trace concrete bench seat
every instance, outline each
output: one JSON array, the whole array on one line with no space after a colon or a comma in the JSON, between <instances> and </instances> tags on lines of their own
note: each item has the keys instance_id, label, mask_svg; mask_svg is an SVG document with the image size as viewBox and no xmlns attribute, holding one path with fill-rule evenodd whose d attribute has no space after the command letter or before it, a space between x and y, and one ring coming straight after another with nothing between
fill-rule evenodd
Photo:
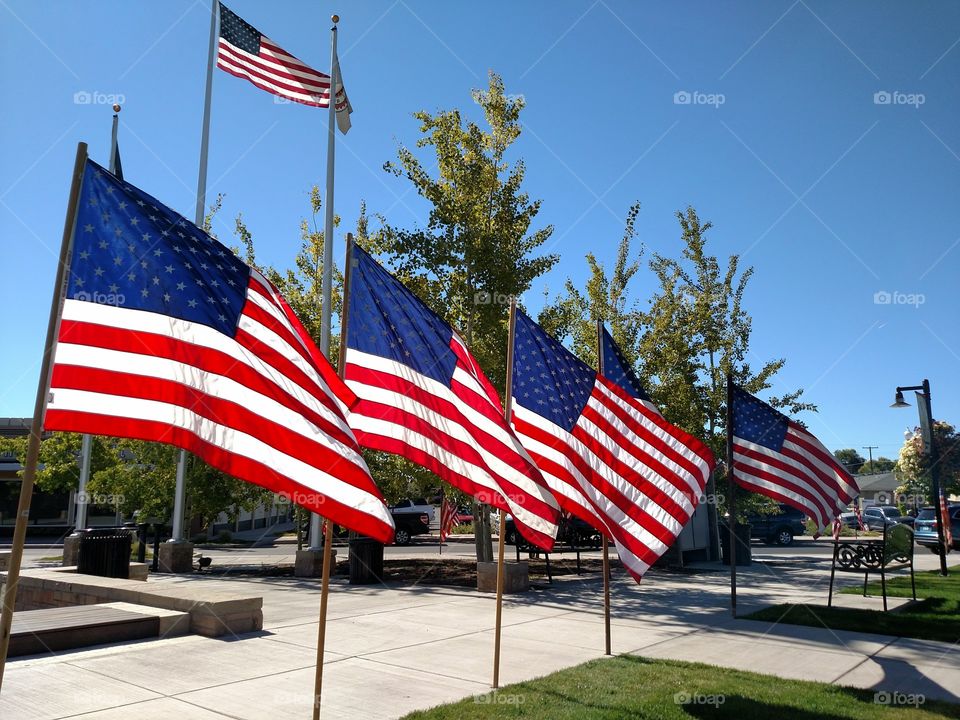
<instances>
[{"instance_id":1,"label":"concrete bench seat","mask_svg":"<svg viewBox=\"0 0 960 720\"><path fill-rule=\"evenodd\" d=\"M164 609L190 614L190 632L210 637L244 633L262 629L262 597L229 593L187 583L168 584L115 578L109 578L66 572L67 567L54 570L30 569L21 573L16 600L16 610L23 610L119 602ZM0 573L0 582L6 581L6 573Z\"/></svg>"}]
</instances>

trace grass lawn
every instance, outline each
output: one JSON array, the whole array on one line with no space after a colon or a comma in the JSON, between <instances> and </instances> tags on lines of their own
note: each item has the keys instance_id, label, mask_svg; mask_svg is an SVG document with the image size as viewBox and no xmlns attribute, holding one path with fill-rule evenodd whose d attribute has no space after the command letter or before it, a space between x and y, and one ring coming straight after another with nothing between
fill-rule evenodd
<instances>
[{"instance_id":1,"label":"grass lawn","mask_svg":"<svg viewBox=\"0 0 960 720\"><path fill-rule=\"evenodd\" d=\"M884 694L820 683L790 680L696 663L654 660L627 655L593 661L534 680L504 687L495 693L475 696L456 703L410 714L406 720L460 720L502 718L543 718L549 720L608 720L633 718L665 720L691 718L722 718L760 720L827 720L845 718L912 720L924 718L960 718L960 705L929 701L917 706L895 706L882 704ZM911 699L900 695L900 701Z\"/></svg>"},{"instance_id":2,"label":"grass lawn","mask_svg":"<svg viewBox=\"0 0 960 720\"><path fill-rule=\"evenodd\" d=\"M935 571L915 574L918 601L895 612L886 613L875 610L784 604L769 607L744 617L750 619L836 629L950 642L960 642L960 571L955 569L948 577L942 577ZM901 576L887 582L887 596L911 597L910 578ZM868 595L881 595L880 583L868 584ZM859 594L862 586L843 588L842 593Z\"/></svg>"}]
</instances>

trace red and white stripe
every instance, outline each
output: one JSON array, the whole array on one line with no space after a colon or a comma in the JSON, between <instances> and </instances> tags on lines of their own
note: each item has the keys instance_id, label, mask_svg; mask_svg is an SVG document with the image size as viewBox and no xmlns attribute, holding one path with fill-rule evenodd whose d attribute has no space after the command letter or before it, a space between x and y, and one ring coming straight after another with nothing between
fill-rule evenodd
<instances>
[{"instance_id":1,"label":"red and white stripe","mask_svg":"<svg viewBox=\"0 0 960 720\"><path fill-rule=\"evenodd\" d=\"M665 421L660 415L605 378L598 376L590 398L571 433L513 401L513 427L559 500L562 509L575 514L612 538L626 569L637 579L670 547L692 515L715 461L705 444Z\"/></svg>"},{"instance_id":2,"label":"red and white stripe","mask_svg":"<svg viewBox=\"0 0 960 720\"><path fill-rule=\"evenodd\" d=\"M353 349L346 350L345 381L359 398L347 418L362 446L401 455L421 465L480 501L510 513L519 529L529 541L546 550L551 549L557 534L559 507L537 468L506 423L499 398L460 338L454 332L450 345L458 360L449 387L417 372L407 365Z\"/></svg>"},{"instance_id":3,"label":"red and white stripe","mask_svg":"<svg viewBox=\"0 0 960 720\"><path fill-rule=\"evenodd\" d=\"M346 406L355 399L317 349L285 301L260 274L252 270L245 304L233 339L208 326L150 312L68 299L64 304L52 375L51 398L45 417L45 429L111 435L175 444L232 476L260 485L340 524L387 543L393 538L393 521L361 455L357 442L345 419Z\"/></svg>"},{"instance_id":4,"label":"red and white stripe","mask_svg":"<svg viewBox=\"0 0 960 720\"><path fill-rule=\"evenodd\" d=\"M790 423L780 452L733 435L733 458L735 477L738 484L747 489L768 496L803 512L815 521L819 532L826 532L834 520L860 493L854 479L819 441L795 422Z\"/></svg>"},{"instance_id":5,"label":"red and white stripe","mask_svg":"<svg viewBox=\"0 0 960 720\"><path fill-rule=\"evenodd\" d=\"M233 45L221 36L218 43L217 67L238 77L246 79L263 90L299 103L319 107L328 107L330 100L330 76L315 70L287 52L265 36L261 36L259 54L252 54ZM342 84L337 85L337 113L348 109L348 101Z\"/></svg>"}]
</instances>

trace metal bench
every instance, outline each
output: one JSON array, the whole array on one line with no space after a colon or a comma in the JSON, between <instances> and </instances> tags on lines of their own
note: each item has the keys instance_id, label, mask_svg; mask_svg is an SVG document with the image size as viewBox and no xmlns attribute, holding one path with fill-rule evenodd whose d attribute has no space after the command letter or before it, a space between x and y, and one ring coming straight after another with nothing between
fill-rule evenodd
<instances>
[{"instance_id":1,"label":"metal bench","mask_svg":"<svg viewBox=\"0 0 960 720\"><path fill-rule=\"evenodd\" d=\"M832 596L836 572L857 573L863 574L864 578L863 596L866 597L866 589L870 573L880 573L884 612L887 611L887 599L885 579L887 570L909 568L913 598L916 599L913 557L914 543L913 530L904 524L892 524L884 527L883 539L847 540L835 539L831 574L828 607L832 607Z\"/></svg>"}]
</instances>

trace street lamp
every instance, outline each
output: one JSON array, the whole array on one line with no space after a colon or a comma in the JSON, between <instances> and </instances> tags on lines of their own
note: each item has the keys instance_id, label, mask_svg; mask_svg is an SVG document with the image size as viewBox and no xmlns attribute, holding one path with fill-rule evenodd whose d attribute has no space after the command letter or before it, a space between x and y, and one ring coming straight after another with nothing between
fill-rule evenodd
<instances>
[{"instance_id":1,"label":"street lamp","mask_svg":"<svg viewBox=\"0 0 960 720\"><path fill-rule=\"evenodd\" d=\"M941 492L939 478L939 463L938 450L934 443L930 387L929 381L924 378L922 385L897 387L894 401L891 408L902 408L911 406L904 400L903 391L916 391L916 396L920 421L921 432L927 463L927 469L930 475L934 512L937 519L937 530L940 560L940 575L947 576L946 555L947 551L945 537L945 523L950 521L946 516L944 503L941 503Z\"/></svg>"}]
</instances>

